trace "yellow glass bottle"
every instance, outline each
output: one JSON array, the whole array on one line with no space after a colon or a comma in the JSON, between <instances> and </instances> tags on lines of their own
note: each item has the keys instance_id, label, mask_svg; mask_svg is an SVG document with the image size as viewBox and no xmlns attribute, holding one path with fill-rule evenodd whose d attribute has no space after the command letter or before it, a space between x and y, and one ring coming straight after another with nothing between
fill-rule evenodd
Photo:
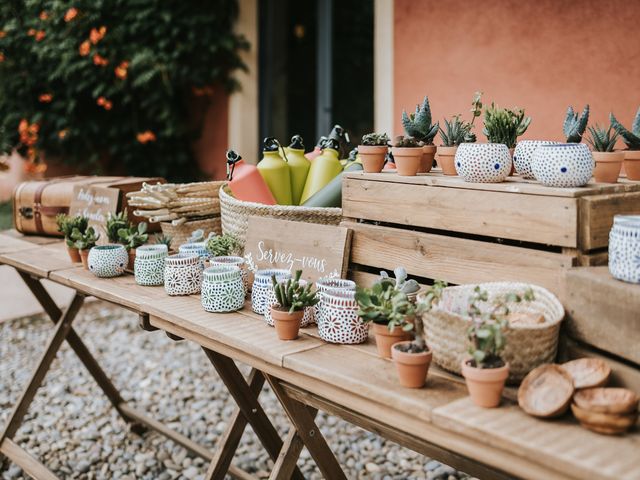
<instances>
[{"instance_id":1,"label":"yellow glass bottle","mask_svg":"<svg viewBox=\"0 0 640 480\"><path fill-rule=\"evenodd\" d=\"M322 154L314 159L311 163L311 167L308 174L305 187L299 204L304 204L307 200L331 181L335 177L342 172L343 168L340 162L338 150L338 142L333 139L329 139L325 144Z\"/></svg>"},{"instance_id":2,"label":"yellow glass bottle","mask_svg":"<svg viewBox=\"0 0 640 480\"><path fill-rule=\"evenodd\" d=\"M311 163L305 156L303 140L299 134L292 137L290 146L284 149L286 158L290 169L292 204L299 205L300 201L311 165Z\"/></svg>"},{"instance_id":3,"label":"yellow glass bottle","mask_svg":"<svg viewBox=\"0 0 640 480\"><path fill-rule=\"evenodd\" d=\"M270 137L266 137L263 143L263 158L256 167L279 205L292 205L290 170L288 163L281 158L279 152L280 146L276 139Z\"/></svg>"}]
</instances>

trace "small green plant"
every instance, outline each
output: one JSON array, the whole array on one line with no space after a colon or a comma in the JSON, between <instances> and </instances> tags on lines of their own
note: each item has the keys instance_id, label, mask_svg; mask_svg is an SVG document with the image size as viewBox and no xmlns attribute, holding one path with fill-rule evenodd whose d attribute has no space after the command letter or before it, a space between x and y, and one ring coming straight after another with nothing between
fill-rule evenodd
<instances>
[{"instance_id":1,"label":"small green plant","mask_svg":"<svg viewBox=\"0 0 640 480\"><path fill-rule=\"evenodd\" d=\"M233 234L222 234L224 235L210 237L206 244L206 249L212 257L234 255L240 254L241 245L238 239Z\"/></svg>"},{"instance_id":2,"label":"small green plant","mask_svg":"<svg viewBox=\"0 0 640 480\"><path fill-rule=\"evenodd\" d=\"M591 137L586 140L592 147L595 152L613 152L616 143L618 138L618 134L615 130L612 133L613 127L611 124L607 130L597 125L594 127L588 127L588 130Z\"/></svg>"},{"instance_id":3,"label":"small green plant","mask_svg":"<svg viewBox=\"0 0 640 480\"><path fill-rule=\"evenodd\" d=\"M82 233L86 232L88 225L88 218L79 215L74 217L71 217L66 214L58 214L56 217L56 222L58 227L58 231L64 235L67 246L74 248L75 241L72 238L72 234L75 229Z\"/></svg>"},{"instance_id":4,"label":"small green plant","mask_svg":"<svg viewBox=\"0 0 640 480\"><path fill-rule=\"evenodd\" d=\"M166 245L168 250L172 249L171 248L171 245L173 238L170 236L159 233L155 233L154 238L155 244L162 244Z\"/></svg>"},{"instance_id":5,"label":"small green plant","mask_svg":"<svg viewBox=\"0 0 640 480\"><path fill-rule=\"evenodd\" d=\"M610 121L612 126L621 137L629 150L640 150L640 109L639 107L631 126L631 130L627 130L616 118L611 112L610 114Z\"/></svg>"},{"instance_id":6,"label":"small green plant","mask_svg":"<svg viewBox=\"0 0 640 480\"><path fill-rule=\"evenodd\" d=\"M461 120L460 115L455 115L449 122L446 118L444 121L445 128L440 128L439 130L442 141L442 145L446 147L451 147L460 145L462 143L467 142L471 139L471 135L473 135L473 141L475 141L475 135L470 133L471 124Z\"/></svg>"},{"instance_id":7,"label":"small green plant","mask_svg":"<svg viewBox=\"0 0 640 480\"><path fill-rule=\"evenodd\" d=\"M375 133L369 133L362 137L361 145L370 146L388 146L389 138L386 133L379 134Z\"/></svg>"},{"instance_id":8,"label":"small green plant","mask_svg":"<svg viewBox=\"0 0 640 480\"><path fill-rule=\"evenodd\" d=\"M74 228L71 234L71 240L73 240L73 246L79 250L86 250L90 249L95 246L100 236L93 227L89 226L83 233L79 228Z\"/></svg>"},{"instance_id":9,"label":"small green plant","mask_svg":"<svg viewBox=\"0 0 640 480\"><path fill-rule=\"evenodd\" d=\"M143 245L148 241L147 226L147 222L141 222L136 226L132 226L129 228L123 228L118 231L119 240L125 247L129 251Z\"/></svg>"},{"instance_id":10,"label":"small green plant","mask_svg":"<svg viewBox=\"0 0 640 480\"><path fill-rule=\"evenodd\" d=\"M110 243L119 243L120 241L119 233L118 232L122 229L128 229L132 226L128 219L127 210L125 210L115 214L109 213L107 217L106 224L106 231L108 239Z\"/></svg>"},{"instance_id":11,"label":"small green plant","mask_svg":"<svg viewBox=\"0 0 640 480\"><path fill-rule=\"evenodd\" d=\"M484 128L483 133L491 143L499 143L507 145L508 148L514 148L517 142L517 138L525 133L531 121L531 117L525 117L525 113L523 109L505 109L497 107L493 102L485 111L484 124Z\"/></svg>"},{"instance_id":12,"label":"small green plant","mask_svg":"<svg viewBox=\"0 0 640 480\"><path fill-rule=\"evenodd\" d=\"M316 305L319 301L315 291L312 290L312 284L310 283L304 286L300 284L300 279L302 274L302 270L297 270L294 277L285 281L278 282L274 274L272 277L272 282L277 303L282 310L287 310L290 314L296 311L300 311L307 307Z\"/></svg>"},{"instance_id":13,"label":"small green plant","mask_svg":"<svg viewBox=\"0 0 640 480\"><path fill-rule=\"evenodd\" d=\"M428 97L425 96L422 104L416 106L415 113L408 114L404 109L402 113L402 124L407 136L413 137L427 145L432 145L434 137L438 133L439 127L438 122L432 124L432 117Z\"/></svg>"},{"instance_id":14,"label":"small green plant","mask_svg":"<svg viewBox=\"0 0 640 480\"><path fill-rule=\"evenodd\" d=\"M381 271L378 283L389 282L393 284L395 288L405 294L409 294L417 292L420 288L420 286L416 280L412 279L407 280L407 273L404 267L395 267L394 272L395 278L390 277L386 271Z\"/></svg>"},{"instance_id":15,"label":"small green plant","mask_svg":"<svg viewBox=\"0 0 640 480\"><path fill-rule=\"evenodd\" d=\"M415 148L424 146L424 142L420 141L413 137L409 136L396 136L393 143L393 147L406 148Z\"/></svg>"},{"instance_id":16,"label":"small green plant","mask_svg":"<svg viewBox=\"0 0 640 480\"><path fill-rule=\"evenodd\" d=\"M563 125L563 130L567 143L581 143L584 134L586 130L589 118L590 106L587 104L580 115L574 111L572 106L568 107Z\"/></svg>"},{"instance_id":17,"label":"small green plant","mask_svg":"<svg viewBox=\"0 0 640 480\"><path fill-rule=\"evenodd\" d=\"M396 327L404 327L408 319L413 317L415 309L404 292L396 289L395 282L389 281L382 281L374 284L371 288L365 288L357 287L355 297L359 307L358 315L365 322L370 322L388 326L389 330L393 330Z\"/></svg>"}]
</instances>

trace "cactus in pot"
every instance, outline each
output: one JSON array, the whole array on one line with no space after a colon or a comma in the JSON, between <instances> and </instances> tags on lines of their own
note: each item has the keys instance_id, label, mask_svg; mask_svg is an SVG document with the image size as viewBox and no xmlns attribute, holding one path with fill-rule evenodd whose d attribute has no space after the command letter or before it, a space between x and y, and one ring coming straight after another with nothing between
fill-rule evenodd
<instances>
[{"instance_id":1,"label":"cactus in pot","mask_svg":"<svg viewBox=\"0 0 640 480\"><path fill-rule=\"evenodd\" d=\"M70 217L65 213L56 215L56 222L58 227L58 231L64 235L65 241L69 256L72 262L77 263L81 263L81 257L78 249L75 245L75 241L71 237L74 230L77 230L81 233L85 233L88 227L88 218L81 216Z\"/></svg>"},{"instance_id":2,"label":"cactus in pot","mask_svg":"<svg viewBox=\"0 0 640 480\"><path fill-rule=\"evenodd\" d=\"M363 136L361 143L358 147L358 154L361 160L363 167L364 173L377 173L381 172L384 166L385 160L388 150L388 145L389 139L386 133L379 134L375 133L370 133Z\"/></svg>"},{"instance_id":3,"label":"cactus in pot","mask_svg":"<svg viewBox=\"0 0 640 480\"><path fill-rule=\"evenodd\" d=\"M427 173L431 170L436 151L433 141L439 129L439 123L432 124L432 116L429 101L427 96L425 96L422 103L416 106L415 113L408 114L404 109L402 113L401 123L407 136L415 138L419 141L423 142L423 154L419 171L421 173Z\"/></svg>"},{"instance_id":4,"label":"cactus in pot","mask_svg":"<svg viewBox=\"0 0 640 480\"><path fill-rule=\"evenodd\" d=\"M628 148L625 152L624 167L627 177L631 180L640 180L640 108L639 108L632 123L630 130L626 129L616 118L611 112L610 116L610 120L613 127L620 136Z\"/></svg>"},{"instance_id":5,"label":"cactus in pot","mask_svg":"<svg viewBox=\"0 0 640 480\"><path fill-rule=\"evenodd\" d=\"M424 143L411 136L397 136L394 140L392 149L392 153L396 167L397 174L405 176L415 176L422 169L423 149Z\"/></svg>"},{"instance_id":6,"label":"cactus in pot","mask_svg":"<svg viewBox=\"0 0 640 480\"><path fill-rule=\"evenodd\" d=\"M590 108L588 104L584 108L581 115L574 111L572 106L568 106L563 126L563 131L566 138L566 143L581 143L584 134L586 130L589 118Z\"/></svg>"},{"instance_id":7,"label":"cactus in pot","mask_svg":"<svg viewBox=\"0 0 640 480\"><path fill-rule=\"evenodd\" d=\"M88 269L88 255L91 248L95 246L100 236L93 227L89 226L84 232L74 226L70 236L74 243L74 247L78 249L84 269Z\"/></svg>"},{"instance_id":8,"label":"cactus in pot","mask_svg":"<svg viewBox=\"0 0 640 480\"><path fill-rule=\"evenodd\" d=\"M500 108L493 103L485 110L484 125L483 132L490 143L498 143L505 144L510 149L515 148L518 137L525 133L531 121L531 117L525 117L524 109L515 108L513 109Z\"/></svg>"},{"instance_id":9,"label":"cactus in pot","mask_svg":"<svg viewBox=\"0 0 640 480\"><path fill-rule=\"evenodd\" d=\"M121 228L118 232L119 241L124 245L129 255L129 262L128 267L131 271L134 267L136 252L136 248L144 244L148 241L147 226L147 222L141 222L136 226L132 226L128 228Z\"/></svg>"},{"instance_id":10,"label":"cactus in pot","mask_svg":"<svg viewBox=\"0 0 640 480\"><path fill-rule=\"evenodd\" d=\"M592 155L595 161L594 176L596 182L603 183L616 183L620 174L625 155L623 151L613 151L618 138L618 134L611 124L607 130L597 125L594 127L588 127L590 137L586 140L592 147Z\"/></svg>"},{"instance_id":11,"label":"cactus in pot","mask_svg":"<svg viewBox=\"0 0 640 480\"><path fill-rule=\"evenodd\" d=\"M297 338L305 307L315 306L319 301L315 291L313 291L311 283L304 285L300 281L303 270L297 270L294 276L295 277L279 282L274 274L272 277L272 283L276 299L276 305L271 306L271 315L273 319L277 334L280 340L293 340Z\"/></svg>"}]
</instances>

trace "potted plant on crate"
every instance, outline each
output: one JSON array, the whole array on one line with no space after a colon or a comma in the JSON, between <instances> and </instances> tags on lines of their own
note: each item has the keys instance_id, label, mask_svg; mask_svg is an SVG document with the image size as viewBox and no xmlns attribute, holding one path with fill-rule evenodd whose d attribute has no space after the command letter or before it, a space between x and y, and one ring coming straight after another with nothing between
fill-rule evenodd
<instances>
[{"instance_id":1,"label":"potted plant on crate","mask_svg":"<svg viewBox=\"0 0 640 480\"><path fill-rule=\"evenodd\" d=\"M611 124L606 130L597 125L594 127L588 127L590 137L586 140L592 146L592 155L595 161L594 176L596 182L603 183L616 183L620 174L625 155L623 151L614 151L615 145L619 134L615 131L611 132L613 128Z\"/></svg>"},{"instance_id":2,"label":"potted plant on crate","mask_svg":"<svg viewBox=\"0 0 640 480\"><path fill-rule=\"evenodd\" d=\"M357 150L365 173L377 173L381 172L384 166L386 157L388 150L388 145L389 139L386 133L378 134L374 133L370 133L362 136L362 141Z\"/></svg>"},{"instance_id":3,"label":"potted plant on crate","mask_svg":"<svg viewBox=\"0 0 640 480\"><path fill-rule=\"evenodd\" d=\"M75 242L72 238L72 234L75 228L81 233L86 232L88 225L88 218L81 216L70 217L66 214L59 214L55 216L59 232L63 234L65 239L69 256L72 262L77 263L81 263L81 257L78 249L75 245Z\"/></svg>"},{"instance_id":4,"label":"potted plant on crate","mask_svg":"<svg viewBox=\"0 0 640 480\"><path fill-rule=\"evenodd\" d=\"M458 147L462 143L468 141L470 133L471 124L461 120L460 115L456 115L449 121L445 119L444 122L445 128L439 130L442 143L438 148L438 163L442 170L444 175L457 175L454 158Z\"/></svg>"},{"instance_id":5,"label":"potted plant on crate","mask_svg":"<svg viewBox=\"0 0 640 480\"><path fill-rule=\"evenodd\" d=\"M206 242L205 248L209 254L210 258L214 257L235 255L239 255L242 248L238 239L234 235L225 233L225 234L210 237Z\"/></svg>"},{"instance_id":6,"label":"potted plant on crate","mask_svg":"<svg viewBox=\"0 0 640 480\"><path fill-rule=\"evenodd\" d=\"M640 109L639 107L631 126L631 130L626 129L616 118L611 112L610 116L610 120L613 127L622 138L627 147L625 152L624 167L628 179L633 180L640 180Z\"/></svg>"},{"instance_id":7,"label":"potted plant on crate","mask_svg":"<svg viewBox=\"0 0 640 480\"><path fill-rule=\"evenodd\" d=\"M423 142L417 140L413 137L407 136L397 136L394 141L392 149L392 153L396 167L396 171L398 175L407 176L415 176L420 172L423 153Z\"/></svg>"},{"instance_id":8,"label":"potted plant on crate","mask_svg":"<svg viewBox=\"0 0 640 480\"><path fill-rule=\"evenodd\" d=\"M590 108L588 104L584 108L581 115L574 111L572 106L569 106L563 124L563 132L566 138L566 143L581 143L584 134L586 130L589 118Z\"/></svg>"},{"instance_id":9,"label":"potted plant on crate","mask_svg":"<svg viewBox=\"0 0 640 480\"><path fill-rule=\"evenodd\" d=\"M432 119L428 97L426 95L423 100L422 104L416 106L415 113L407 114L404 109L402 113L402 123L406 136L413 137L418 141L423 143L422 147L423 153L419 173L427 173L431 170L436 151L436 147L433 144L433 140L438 132L439 126L438 122L431 124Z\"/></svg>"},{"instance_id":10,"label":"potted plant on crate","mask_svg":"<svg viewBox=\"0 0 640 480\"><path fill-rule=\"evenodd\" d=\"M302 274L302 270L297 270L293 279L282 280L278 281L275 275L272 275L271 279L277 303L270 307L271 316L274 321L275 329L280 340L295 340L298 336L300 326L304 313L306 307L315 306L319 300L316 295L316 291L312 291L312 284L310 283L305 286L300 284L300 279Z\"/></svg>"},{"instance_id":11,"label":"potted plant on crate","mask_svg":"<svg viewBox=\"0 0 640 480\"><path fill-rule=\"evenodd\" d=\"M84 268L88 270L88 260L89 250L95 246L100 236L93 227L89 226L84 232L77 228L73 228L70 238L73 240L75 248L79 250L80 257Z\"/></svg>"},{"instance_id":12,"label":"potted plant on crate","mask_svg":"<svg viewBox=\"0 0 640 480\"><path fill-rule=\"evenodd\" d=\"M132 226L128 228L122 228L118 230L119 242L123 244L128 252L129 257L128 270L133 270L134 266L136 254L136 248L143 245L148 241L147 226L147 222L141 222L136 226Z\"/></svg>"},{"instance_id":13,"label":"potted plant on crate","mask_svg":"<svg viewBox=\"0 0 640 480\"><path fill-rule=\"evenodd\" d=\"M415 305L417 297L420 292L421 288L417 281L413 279L407 279L408 277L405 267L396 267L394 270L394 277L390 277L386 271L380 271L380 278L377 282L389 282L398 290L406 294L409 301Z\"/></svg>"},{"instance_id":14,"label":"potted plant on crate","mask_svg":"<svg viewBox=\"0 0 640 480\"><path fill-rule=\"evenodd\" d=\"M484 124L484 128L483 132L491 144L492 143L506 144L512 156L517 142L517 138L525 133L531 121L531 117L525 117L524 109L520 109L516 108L512 109L500 108L493 103L485 111Z\"/></svg>"}]
</instances>

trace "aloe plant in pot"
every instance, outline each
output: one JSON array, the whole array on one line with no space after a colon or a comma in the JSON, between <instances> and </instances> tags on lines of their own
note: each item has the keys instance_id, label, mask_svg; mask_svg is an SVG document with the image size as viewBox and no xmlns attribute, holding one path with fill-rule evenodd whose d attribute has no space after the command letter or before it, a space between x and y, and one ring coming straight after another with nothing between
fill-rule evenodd
<instances>
[{"instance_id":1,"label":"aloe plant in pot","mask_svg":"<svg viewBox=\"0 0 640 480\"><path fill-rule=\"evenodd\" d=\"M563 126L563 132L566 138L566 143L581 143L584 134L586 130L589 118L590 108L588 104L584 108L581 115L574 111L572 106L568 106Z\"/></svg>"},{"instance_id":2,"label":"aloe plant in pot","mask_svg":"<svg viewBox=\"0 0 640 480\"><path fill-rule=\"evenodd\" d=\"M627 147L624 160L623 169L630 180L640 180L640 107L635 116L631 126L631 130L626 129L616 118L613 114L610 114L610 120L613 127L622 138Z\"/></svg>"},{"instance_id":3,"label":"aloe plant in pot","mask_svg":"<svg viewBox=\"0 0 640 480\"><path fill-rule=\"evenodd\" d=\"M89 226L84 232L77 227L72 230L70 237L73 241L74 247L78 249L81 259L84 268L88 270L88 257L90 249L95 246L100 236L93 227Z\"/></svg>"},{"instance_id":4,"label":"aloe plant in pot","mask_svg":"<svg viewBox=\"0 0 640 480\"><path fill-rule=\"evenodd\" d=\"M302 270L297 270L294 277L286 280L278 281L275 275L272 276L272 282L276 298L277 304L271 306L271 317L273 318L276 331L280 340L295 340L298 336L300 326L304 313L304 308L316 305L320 301L314 290L313 292L311 283L303 286L300 282Z\"/></svg>"},{"instance_id":5,"label":"aloe plant in pot","mask_svg":"<svg viewBox=\"0 0 640 480\"><path fill-rule=\"evenodd\" d=\"M365 173L377 173L381 172L384 166L386 157L388 150L388 145L389 139L386 133L378 134L374 133L370 133L362 136L362 141L357 150Z\"/></svg>"},{"instance_id":6,"label":"aloe plant in pot","mask_svg":"<svg viewBox=\"0 0 640 480\"><path fill-rule=\"evenodd\" d=\"M133 271L136 254L136 248L143 245L148 241L147 226L146 222L141 222L136 226L132 226L128 228L122 228L118 230L119 243L123 244L128 252L129 258L128 269Z\"/></svg>"},{"instance_id":7,"label":"aloe plant in pot","mask_svg":"<svg viewBox=\"0 0 640 480\"><path fill-rule=\"evenodd\" d=\"M444 175L448 175L452 176L457 175L454 159L458 146L462 143L467 141L470 132L471 124L461 120L460 115L455 115L450 121L445 119L444 122L445 128L440 128L440 136L443 144L438 147L438 157L437 161L441 168Z\"/></svg>"},{"instance_id":8,"label":"aloe plant in pot","mask_svg":"<svg viewBox=\"0 0 640 480\"><path fill-rule=\"evenodd\" d=\"M413 137L418 141L423 143L422 147L423 153L418 173L427 173L431 170L436 151L436 147L433 144L433 140L438 132L439 126L438 122L432 124L432 117L428 97L425 96L422 103L416 106L415 113L408 114L403 110L401 120L406 136Z\"/></svg>"},{"instance_id":9,"label":"aloe plant in pot","mask_svg":"<svg viewBox=\"0 0 640 480\"><path fill-rule=\"evenodd\" d=\"M625 156L624 151L614 151L615 145L618 138L618 132L612 131L613 128L611 124L606 130L598 125L594 127L588 127L590 137L586 139L592 148L592 155L595 161L594 176L596 182L603 183L617 183Z\"/></svg>"},{"instance_id":10,"label":"aloe plant in pot","mask_svg":"<svg viewBox=\"0 0 640 480\"><path fill-rule=\"evenodd\" d=\"M80 216L71 217L64 213L56 215L56 222L58 227L58 231L64 235L65 241L69 256L72 262L77 263L81 263L81 257L78 249L75 245L75 241L71 238L72 232L76 229L81 233L85 233L88 227L88 218Z\"/></svg>"}]
</instances>

